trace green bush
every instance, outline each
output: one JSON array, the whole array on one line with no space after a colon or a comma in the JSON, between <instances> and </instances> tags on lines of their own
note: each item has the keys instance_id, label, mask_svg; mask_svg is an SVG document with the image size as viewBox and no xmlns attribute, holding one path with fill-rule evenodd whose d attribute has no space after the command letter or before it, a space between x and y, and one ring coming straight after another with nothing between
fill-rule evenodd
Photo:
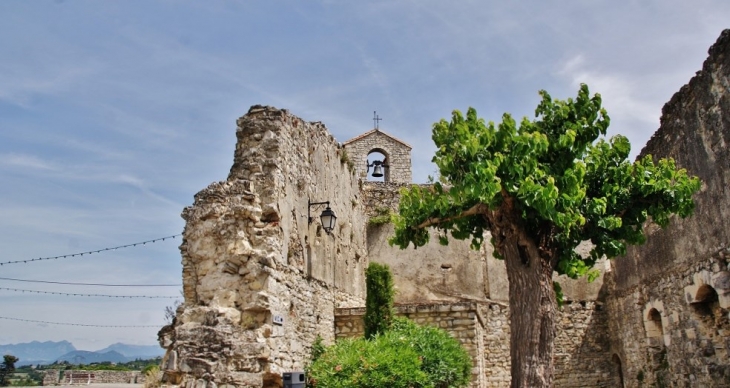
<instances>
[{"instance_id":1,"label":"green bush","mask_svg":"<svg viewBox=\"0 0 730 388\"><path fill-rule=\"evenodd\" d=\"M315 361L325 352L326 348L326 347L323 342L323 338L321 336L317 335L311 349L311 362Z\"/></svg>"},{"instance_id":2,"label":"green bush","mask_svg":"<svg viewBox=\"0 0 730 388\"><path fill-rule=\"evenodd\" d=\"M365 338L370 339L379 334L387 331L392 321L393 315L393 307L394 295L392 275L388 266L376 263L370 263L366 271L366 309L364 319L364 326Z\"/></svg>"},{"instance_id":3,"label":"green bush","mask_svg":"<svg viewBox=\"0 0 730 388\"><path fill-rule=\"evenodd\" d=\"M410 387L415 388L436 388L465 387L470 381L472 363L469 356L459 343L446 332L437 328L420 326L404 318L396 318L390 330L370 340L362 339L345 339L328 348L308 369L309 387L325 388L363 387L368 388Z\"/></svg>"},{"instance_id":4,"label":"green bush","mask_svg":"<svg viewBox=\"0 0 730 388\"><path fill-rule=\"evenodd\" d=\"M426 387L426 375L421 369L421 361L413 348L402 346L390 346L382 341L375 340L369 341L362 338L356 339L345 339L328 348L311 366L309 370L308 382L310 387L325 388L344 388L355 387L372 388L391 387L395 388Z\"/></svg>"},{"instance_id":5,"label":"green bush","mask_svg":"<svg viewBox=\"0 0 730 388\"><path fill-rule=\"evenodd\" d=\"M405 318L396 318L388 335L407 339L409 343L421 357L422 363L421 369L428 375L428 380L434 388L462 387L469 384L471 377L472 361L470 356L457 340L444 330L429 326L420 326Z\"/></svg>"}]
</instances>

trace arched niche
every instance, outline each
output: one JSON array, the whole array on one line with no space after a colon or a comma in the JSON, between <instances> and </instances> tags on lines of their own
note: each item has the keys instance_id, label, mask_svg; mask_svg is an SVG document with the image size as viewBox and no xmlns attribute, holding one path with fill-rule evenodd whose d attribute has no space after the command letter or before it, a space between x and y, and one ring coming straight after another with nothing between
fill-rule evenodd
<instances>
[{"instance_id":1,"label":"arched niche","mask_svg":"<svg viewBox=\"0 0 730 388\"><path fill-rule=\"evenodd\" d=\"M662 301L653 300L646 304L642 314L643 314L643 321L648 344L649 346L660 347L669 346L671 337L668 331L668 320L665 313L663 303Z\"/></svg>"},{"instance_id":2,"label":"arched niche","mask_svg":"<svg viewBox=\"0 0 730 388\"><path fill-rule=\"evenodd\" d=\"M712 286L706 285L702 285L698 290L693 302L690 304L696 314L702 317L713 317L713 310L716 310L719 306L719 299L718 294Z\"/></svg>"},{"instance_id":3,"label":"arched niche","mask_svg":"<svg viewBox=\"0 0 730 388\"><path fill-rule=\"evenodd\" d=\"M728 313L728 309L724 308L720 305L719 294L714 288L708 285L702 285L697 291L694 302L690 304L694 318L701 323L703 327L700 332L705 336L712 337L721 333L730 331L730 317Z\"/></svg>"},{"instance_id":4,"label":"arched niche","mask_svg":"<svg viewBox=\"0 0 730 388\"><path fill-rule=\"evenodd\" d=\"M714 273L704 270L693 274L693 284L684 288L685 299L687 303L691 305L696 303L700 303L706 300L712 293L710 287L717 297L717 302L720 307L724 309L730 309L730 272L726 271L722 271Z\"/></svg>"}]
</instances>

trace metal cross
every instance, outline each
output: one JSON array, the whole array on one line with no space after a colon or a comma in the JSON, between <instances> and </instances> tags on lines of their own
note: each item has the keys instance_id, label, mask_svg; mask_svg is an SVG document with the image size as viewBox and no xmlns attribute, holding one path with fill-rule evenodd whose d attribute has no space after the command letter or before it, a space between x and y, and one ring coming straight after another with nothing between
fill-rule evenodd
<instances>
[{"instance_id":1,"label":"metal cross","mask_svg":"<svg viewBox=\"0 0 730 388\"><path fill-rule=\"evenodd\" d=\"M374 116L373 118L376 131L378 128L379 130L379 121L383 120L381 119L383 118L378 117L376 113L376 111L374 111Z\"/></svg>"}]
</instances>

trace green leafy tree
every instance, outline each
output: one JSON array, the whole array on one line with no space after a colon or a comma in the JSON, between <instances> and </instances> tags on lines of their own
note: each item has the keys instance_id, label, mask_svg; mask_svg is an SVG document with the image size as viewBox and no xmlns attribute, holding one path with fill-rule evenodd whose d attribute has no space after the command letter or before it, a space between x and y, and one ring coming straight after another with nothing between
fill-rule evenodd
<instances>
[{"instance_id":1,"label":"green leafy tree","mask_svg":"<svg viewBox=\"0 0 730 388\"><path fill-rule=\"evenodd\" d=\"M471 107L465 117L458 111L454 111L451 122L442 120L434 125L432 134L437 150L433 159L446 186L438 182L427 188L415 186L402 192L395 233L390 242L404 249L412 242L417 248L428 241L427 227L441 228L441 243L448 243L447 230L455 239L470 239L474 248L480 247L486 231L491 232L495 255L505 260L509 283L511 338L511 371L513 387L552 387L554 370L553 359L557 287L551 279L554 272L576 278L588 274L590 279L598 275L590 269L598 259L604 256L611 258L625 254L627 244L639 244L645 241L643 227L647 221L665 227L672 215L689 216L695 206L691 196L701 187L698 179L677 168L671 159L655 161L649 155L633 163L627 160L630 150L628 139L619 135L607 141L603 139L610 121L598 94L590 96L587 85L581 85L576 99L554 100L544 90L533 121L525 118L519 124L507 113L498 125L479 118ZM580 257L574 250L579 243L588 240L594 244L589 257Z\"/></svg>"},{"instance_id":2,"label":"green leafy tree","mask_svg":"<svg viewBox=\"0 0 730 388\"><path fill-rule=\"evenodd\" d=\"M0 366L0 386L7 386L9 383L9 378L15 370L15 364L19 359L12 355L8 354L3 356L3 362Z\"/></svg>"},{"instance_id":3,"label":"green leafy tree","mask_svg":"<svg viewBox=\"0 0 730 388\"><path fill-rule=\"evenodd\" d=\"M394 292L392 275L388 266L376 263L370 263L366 271L366 309L364 319L364 324L365 338L370 339L377 335L386 332L391 324L393 317Z\"/></svg>"}]
</instances>

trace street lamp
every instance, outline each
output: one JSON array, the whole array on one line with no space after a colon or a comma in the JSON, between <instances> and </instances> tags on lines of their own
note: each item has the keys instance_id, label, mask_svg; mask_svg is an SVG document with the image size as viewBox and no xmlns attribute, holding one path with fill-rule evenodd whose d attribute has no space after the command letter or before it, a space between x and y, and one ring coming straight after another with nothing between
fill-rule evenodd
<instances>
[{"instance_id":1,"label":"street lamp","mask_svg":"<svg viewBox=\"0 0 730 388\"><path fill-rule=\"evenodd\" d=\"M327 206L322 212L320 216L321 223L326 233L330 233L334 229L337 217L330 207L330 201L318 202L311 202L311 200L308 200L308 221L310 224L314 221L310 211L314 205L315 209L323 205Z\"/></svg>"}]
</instances>

